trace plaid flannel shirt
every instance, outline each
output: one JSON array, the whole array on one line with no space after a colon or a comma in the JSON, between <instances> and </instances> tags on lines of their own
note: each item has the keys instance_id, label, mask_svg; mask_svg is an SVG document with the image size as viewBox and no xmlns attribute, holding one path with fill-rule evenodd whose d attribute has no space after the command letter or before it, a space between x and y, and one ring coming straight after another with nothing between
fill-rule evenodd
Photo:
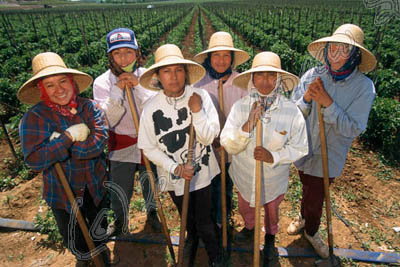
<instances>
[{"instance_id":1,"label":"plaid flannel shirt","mask_svg":"<svg viewBox=\"0 0 400 267\"><path fill-rule=\"evenodd\" d=\"M72 118L66 117L52 110L42 102L35 105L24 115L19 127L19 131L24 158L28 165L35 171L43 171L43 197L50 207L71 211L71 204L68 200L64 190L53 165L59 161L75 196L83 198L85 187L89 190L95 204L97 206L106 192L103 183L106 179L106 168L104 150L108 137L107 125L104 114L98 105L93 101L85 98L77 97L77 114ZM68 127L80 123L84 123L90 128L90 133L86 141L82 142L72 142L64 132ZM50 141L50 136L55 132L61 133L61 136Z\"/></svg>"}]
</instances>

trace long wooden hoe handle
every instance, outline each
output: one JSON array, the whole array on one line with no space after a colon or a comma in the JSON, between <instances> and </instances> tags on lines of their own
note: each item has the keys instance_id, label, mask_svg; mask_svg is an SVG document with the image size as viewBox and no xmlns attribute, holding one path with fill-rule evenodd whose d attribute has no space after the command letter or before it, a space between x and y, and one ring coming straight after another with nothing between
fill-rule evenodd
<instances>
[{"instance_id":1,"label":"long wooden hoe handle","mask_svg":"<svg viewBox=\"0 0 400 267\"><path fill-rule=\"evenodd\" d=\"M226 154L224 149L221 145L220 150L220 156L221 178L221 205L222 213L221 211L222 235L222 246L224 251L226 251L227 247L227 226L226 217L227 213L226 206ZM220 117L225 115L224 114L223 89L223 83L221 78L219 81L219 85L218 89L219 93L219 107L221 112ZM220 128L223 129L225 120L224 118L220 118Z\"/></svg>"},{"instance_id":2,"label":"long wooden hoe handle","mask_svg":"<svg viewBox=\"0 0 400 267\"><path fill-rule=\"evenodd\" d=\"M319 123L320 136L321 146L322 160L323 170L324 188L326 207L326 211L328 231L328 237L329 253L331 257L333 254L333 239L332 226L331 205L329 187L329 174L328 163L327 148L323 115L321 111L321 105L317 104Z\"/></svg>"},{"instance_id":3,"label":"long wooden hoe handle","mask_svg":"<svg viewBox=\"0 0 400 267\"><path fill-rule=\"evenodd\" d=\"M187 217L189 202L189 198L190 180L185 180L184 189L183 203L182 208L182 215L180 229L179 243L178 260L178 267L182 267L183 265L184 250L185 236L187 221ZM188 151L187 164L192 164L194 151L193 147L194 143L194 131L193 122L190 123L189 138Z\"/></svg>"},{"instance_id":4,"label":"long wooden hoe handle","mask_svg":"<svg viewBox=\"0 0 400 267\"><path fill-rule=\"evenodd\" d=\"M256 170L255 193L255 217L254 240L254 246L253 250L254 254L253 259L253 267L259 267L260 257L260 234L261 226L260 228L261 214L261 188L262 182L261 184L262 178L262 161L256 160ZM262 123L259 118L256 125L256 146L262 146Z\"/></svg>"},{"instance_id":5,"label":"long wooden hoe handle","mask_svg":"<svg viewBox=\"0 0 400 267\"><path fill-rule=\"evenodd\" d=\"M175 256L166 220L163 212L162 205L160 199L158 195L158 191L155 184L154 175L151 168L150 163L146 156L142 153L146 169L149 176L150 185L153 192L157 207L157 212L162 224L163 233L166 239L167 244L171 257L175 266L176 261ZM139 121L135 103L134 104L132 93L127 85L125 92L126 91L130 108L134 122L137 133L139 130Z\"/></svg>"},{"instance_id":6,"label":"long wooden hoe handle","mask_svg":"<svg viewBox=\"0 0 400 267\"><path fill-rule=\"evenodd\" d=\"M66 193L68 199L71 205L72 206L75 202L75 197L68 182L60 163L56 162L58 163L55 163L55 169L63 187ZM84 238L89 249L92 254L95 250L95 246L93 241L89 235L89 232L85 221L81 213L79 208L77 208L76 213L76 217L80 228L84 236ZM93 258L96 267L101 267L105 266L100 254L95 255Z\"/></svg>"}]
</instances>

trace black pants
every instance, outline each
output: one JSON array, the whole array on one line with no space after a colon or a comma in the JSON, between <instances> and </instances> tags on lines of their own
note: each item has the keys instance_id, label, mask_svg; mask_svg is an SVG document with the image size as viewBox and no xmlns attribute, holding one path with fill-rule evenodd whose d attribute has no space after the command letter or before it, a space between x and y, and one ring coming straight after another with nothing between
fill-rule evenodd
<instances>
[{"instance_id":1,"label":"black pants","mask_svg":"<svg viewBox=\"0 0 400 267\"><path fill-rule=\"evenodd\" d=\"M216 223L220 224L222 223L222 219L221 196L221 173L219 174L213 178L212 183L212 216ZM226 209L227 221L229 221L230 216L232 209L233 184L228 172L230 165L230 163L226 163L226 199Z\"/></svg>"},{"instance_id":2,"label":"black pants","mask_svg":"<svg viewBox=\"0 0 400 267\"><path fill-rule=\"evenodd\" d=\"M139 170L139 180L142 188L142 192L145 203L146 212L149 213L156 210L156 204L146 169L144 165L128 162L110 161L110 180L119 186L124 191L122 192L126 197L127 203L117 194L111 191L110 193L111 197L111 207L115 214L117 227L122 227L125 219L130 220L128 219L129 213L129 206L133 193L135 172ZM151 164L152 170L154 175L156 186L158 181L155 165ZM126 210L127 213L124 212L124 205Z\"/></svg>"},{"instance_id":3,"label":"black pants","mask_svg":"<svg viewBox=\"0 0 400 267\"><path fill-rule=\"evenodd\" d=\"M216 260L219 255L219 241L218 234L216 229L217 225L213 222L211 212L211 185L206 187L189 193L189 204L187 218L187 228L188 236L190 235L195 238L199 237L202 239L206 250L210 260L212 261ZM174 191L169 191L170 196L177 207L179 212L180 216L182 216L181 212L183 203L183 196L176 196Z\"/></svg>"},{"instance_id":4,"label":"black pants","mask_svg":"<svg viewBox=\"0 0 400 267\"><path fill-rule=\"evenodd\" d=\"M63 209L51 208L56 220L59 231L63 239L63 243L77 259L88 259L82 254L90 252L87 245L76 218L71 217L74 216ZM94 242L95 248L107 242L108 237L106 236L107 224L106 212L100 214L104 215L96 219L96 217L100 211L104 208L104 212L108 207L106 195L97 207L96 207L87 188L84 193L83 204L80 208L81 213L86 222L91 237ZM73 226L70 222L75 222L75 231L71 231ZM92 237L94 233L96 237Z\"/></svg>"}]
</instances>

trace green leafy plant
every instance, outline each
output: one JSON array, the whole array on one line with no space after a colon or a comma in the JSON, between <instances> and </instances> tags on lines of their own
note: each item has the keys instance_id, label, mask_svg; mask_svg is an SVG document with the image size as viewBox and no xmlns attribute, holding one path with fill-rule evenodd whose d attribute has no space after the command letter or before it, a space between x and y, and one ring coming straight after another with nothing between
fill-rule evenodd
<instances>
[{"instance_id":1,"label":"green leafy plant","mask_svg":"<svg viewBox=\"0 0 400 267\"><path fill-rule=\"evenodd\" d=\"M17 160L9 158L6 158L3 160L7 168L0 172L0 191L9 190L16 186L22 181L30 180L37 174L31 170L22 159L22 153L20 148L16 148L16 151L18 159Z\"/></svg>"},{"instance_id":2,"label":"green leafy plant","mask_svg":"<svg viewBox=\"0 0 400 267\"><path fill-rule=\"evenodd\" d=\"M377 97L370 113L367 129L360 137L362 141L374 148L382 151L386 159L395 161L399 161L400 157L400 103L393 99Z\"/></svg>"},{"instance_id":3,"label":"green leafy plant","mask_svg":"<svg viewBox=\"0 0 400 267\"><path fill-rule=\"evenodd\" d=\"M43 217L41 213L39 213L35 216L34 223L36 227L39 227L41 235L42 234L47 234L47 236L46 241L50 243L51 244L61 244L62 242L62 237L57 226L55 218L51 210L48 210L44 215Z\"/></svg>"}]
</instances>

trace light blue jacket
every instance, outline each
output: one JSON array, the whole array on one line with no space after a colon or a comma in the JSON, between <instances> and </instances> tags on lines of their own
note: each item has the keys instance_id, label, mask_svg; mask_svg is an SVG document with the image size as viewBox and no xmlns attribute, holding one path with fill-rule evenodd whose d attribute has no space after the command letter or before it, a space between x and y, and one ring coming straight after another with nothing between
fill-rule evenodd
<instances>
[{"instance_id":1,"label":"light blue jacket","mask_svg":"<svg viewBox=\"0 0 400 267\"><path fill-rule=\"evenodd\" d=\"M307 174L315 176L322 177L322 164L317 105L315 101L309 104L304 102L303 96L309 85L316 77L320 76L326 90L334 102L327 108L321 108L324 117L328 156L329 170L329 177L336 177L340 175L345 163L347 153L354 139L358 136L366 129L369 115L376 94L373 82L366 76L357 69L348 77L341 81L335 82L325 69L315 67L306 72L302 77L298 85L294 90L292 94L292 100L296 102L306 119L308 136L309 154L295 163L297 168Z\"/></svg>"}]
</instances>

